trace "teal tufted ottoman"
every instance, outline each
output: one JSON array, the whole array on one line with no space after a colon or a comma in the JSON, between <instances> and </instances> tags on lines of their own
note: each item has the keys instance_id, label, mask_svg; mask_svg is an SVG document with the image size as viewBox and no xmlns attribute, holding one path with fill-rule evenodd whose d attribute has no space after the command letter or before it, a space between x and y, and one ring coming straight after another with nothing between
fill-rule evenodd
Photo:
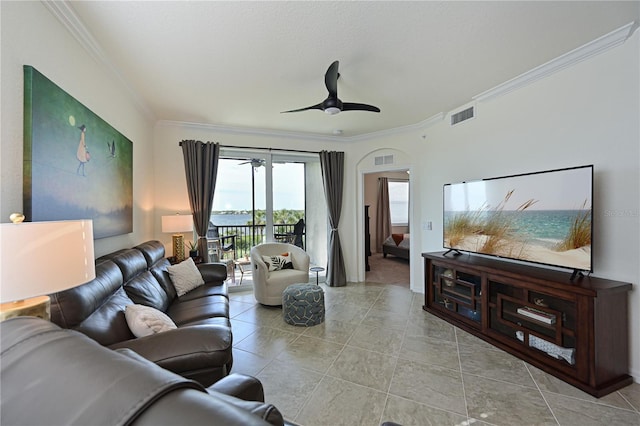
<instances>
[{"instance_id":1,"label":"teal tufted ottoman","mask_svg":"<svg viewBox=\"0 0 640 426\"><path fill-rule=\"evenodd\" d=\"M287 287L283 293L283 303L282 301L284 321L289 324L299 326L313 326L322 323L325 315L324 302L324 293L321 287L314 284L305 283L303 284L294 284Z\"/></svg>"}]
</instances>

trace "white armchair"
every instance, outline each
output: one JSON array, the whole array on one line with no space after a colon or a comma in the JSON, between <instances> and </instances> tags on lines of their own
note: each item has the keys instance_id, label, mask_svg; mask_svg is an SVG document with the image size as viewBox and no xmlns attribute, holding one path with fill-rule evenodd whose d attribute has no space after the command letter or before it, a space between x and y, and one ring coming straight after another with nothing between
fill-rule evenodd
<instances>
[{"instance_id":1,"label":"white armchair","mask_svg":"<svg viewBox=\"0 0 640 426\"><path fill-rule=\"evenodd\" d=\"M250 252L254 287L254 296L258 302L265 305L276 306L282 304L282 293L287 286L296 283L305 283L309 282L309 269L310 259L308 254L300 248L292 244L273 242L275 243L264 243L253 247ZM262 256L276 256L281 255L284 253L291 253L293 269L283 269L275 271L270 271L267 265L263 260Z\"/></svg>"}]
</instances>

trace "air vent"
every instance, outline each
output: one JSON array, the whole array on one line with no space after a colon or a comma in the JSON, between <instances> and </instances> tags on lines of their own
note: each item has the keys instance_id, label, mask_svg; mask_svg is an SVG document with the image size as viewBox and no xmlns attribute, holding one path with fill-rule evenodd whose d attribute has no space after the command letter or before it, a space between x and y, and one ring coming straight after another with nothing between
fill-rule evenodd
<instances>
[{"instance_id":1,"label":"air vent","mask_svg":"<svg viewBox=\"0 0 640 426\"><path fill-rule=\"evenodd\" d=\"M393 164L394 160L393 155L384 155L386 156L382 156L374 157L374 165L376 165Z\"/></svg>"},{"instance_id":2,"label":"air vent","mask_svg":"<svg viewBox=\"0 0 640 426\"><path fill-rule=\"evenodd\" d=\"M451 124L452 126L464 121L470 119L474 117L474 108L473 106L468 108L457 113L451 115Z\"/></svg>"}]
</instances>

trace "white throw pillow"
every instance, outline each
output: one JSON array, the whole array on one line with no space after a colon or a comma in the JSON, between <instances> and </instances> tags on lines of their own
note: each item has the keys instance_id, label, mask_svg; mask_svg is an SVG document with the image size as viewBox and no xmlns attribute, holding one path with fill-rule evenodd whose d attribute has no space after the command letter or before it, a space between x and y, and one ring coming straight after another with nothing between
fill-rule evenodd
<instances>
[{"instance_id":1,"label":"white throw pillow","mask_svg":"<svg viewBox=\"0 0 640 426\"><path fill-rule=\"evenodd\" d=\"M137 304L135 305L128 305L125 309L125 317L128 325L132 333L137 337L142 337L177 328L174 322L164 313L152 307Z\"/></svg>"},{"instance_id":2,"label":"white throw pillow","mask_svg":"<svg viewBox=\"0 0 640 426\"><path fill-rule=\"evenodd\" d=\"M169 275L179 297L204 284L204 281L192 258L189 258L178 264L167 267Z\"/></svg>"},{"instance_id":3,"label":"white throw pillow","mask_svg":"<svg viewBox=\"0 0 640 426\"><path fill-rule=\"evenodd\" d=\"M291 261L291 257L289 253L285 255L269 256L262 256L263 260L268 267L269 271L275 271L283 269L293 269L292 263Z\"/></svg>"}]
</instances>

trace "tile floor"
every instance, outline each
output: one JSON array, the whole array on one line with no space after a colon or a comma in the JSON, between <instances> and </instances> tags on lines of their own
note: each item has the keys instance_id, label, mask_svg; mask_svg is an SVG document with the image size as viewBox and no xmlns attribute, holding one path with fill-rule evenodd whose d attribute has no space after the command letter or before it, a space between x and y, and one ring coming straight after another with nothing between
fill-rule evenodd
<instances>
[{"instance_id":1,"label":"tile floor","mask_svg":"<svg viewBox=\"0 0 640 426\"><path fill-rule=\"evenodd\" d=\"M350 283L346 288L325 287L326 322L309 328L291 326L283 322L281 309L264 307L256 303L251 291L230 293L231 320L234 336L234 371L254 375L263 382L267 401L279 408L286 418L303 426L326 425L378 425L385 421L393 421L405 425L640 425L640 384L635 384L600 399L596 399L540 370L423 311L423 296L399 286L370 283Z\"/></svg>"}]
</instances>

